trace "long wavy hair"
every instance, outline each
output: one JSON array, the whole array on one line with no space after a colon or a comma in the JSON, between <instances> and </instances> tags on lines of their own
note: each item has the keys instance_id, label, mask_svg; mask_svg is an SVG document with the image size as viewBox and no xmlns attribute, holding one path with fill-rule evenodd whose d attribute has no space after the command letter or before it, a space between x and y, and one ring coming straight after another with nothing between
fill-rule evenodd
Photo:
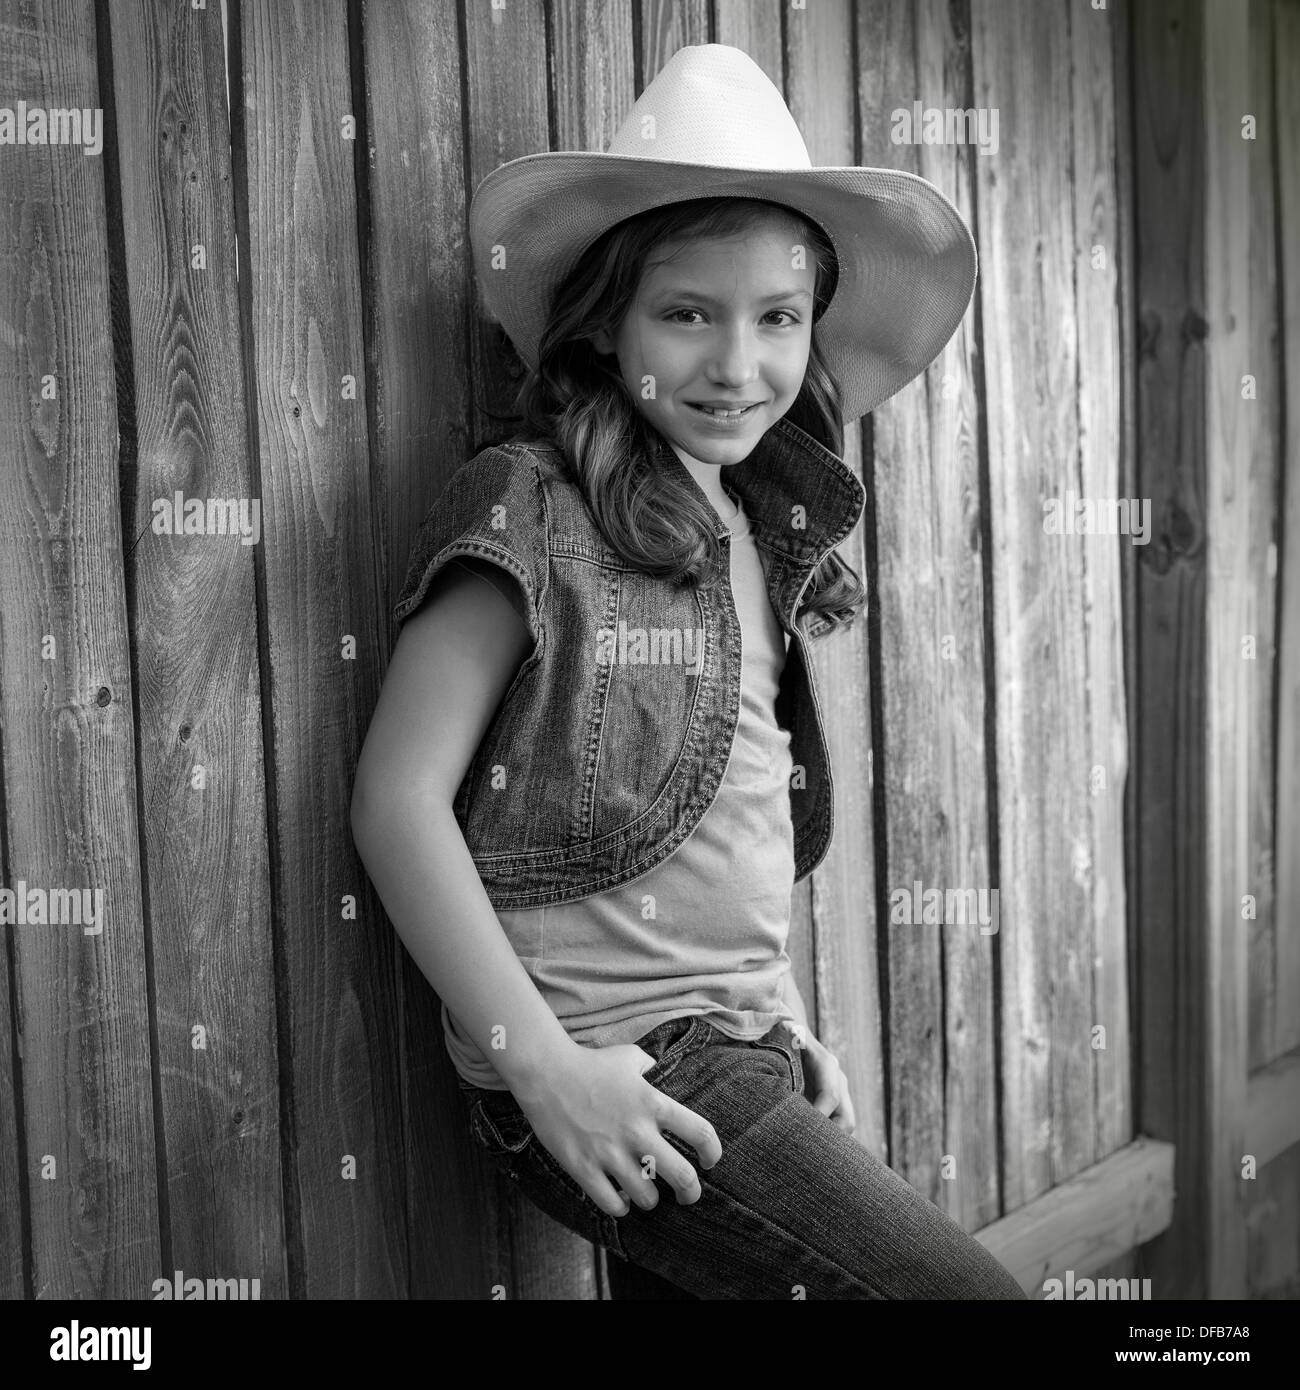
<instances>
[{"instance_id":1,"label":"long wavy hair","mask_svg":"<svg viewBox=\"0 0 1300 1390\"><path fill-rule=\"evenodd\" d=\"M661 437L639 412L619 372L616 358L598 353L590 339L603 327L613 336L634 301L644 264L661 243L736 236L774 218L794 226L816 265L810 354L803 384L786 417L837 456L844 450L839 389L819 349L816 322L830 302L839 272L833 249L821 228L783 205L757 200L720 197L669 204L622 221L593 243L555 293L549 319L539 341L539 364L528 372L516 398L515 415L499 418L553 440L562 451L606 544L631 567L674 583L711 587L725 574L721 545L714 533L717 514L678 477L654 463ZM833 550L815 567L798 615L823 614L835 627L851 624L866 600L865 590L854 572Z\"/></svg>"}]
</instances>

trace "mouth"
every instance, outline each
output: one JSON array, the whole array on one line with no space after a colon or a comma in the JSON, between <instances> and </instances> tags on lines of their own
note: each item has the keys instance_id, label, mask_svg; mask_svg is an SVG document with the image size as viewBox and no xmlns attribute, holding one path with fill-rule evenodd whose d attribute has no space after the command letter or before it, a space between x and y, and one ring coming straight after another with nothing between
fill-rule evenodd
<instances>
[{"instance_id":1,"label":"mouth","mask_svg":"<svg viewBox=\"0 0 1300 1390\"><path fill-rule=\"evenodd\" d=\"M762 403L753 403L744 406L730 407L716 406L693 402L686 402L690 407L698 413L719 421L735 421L745 418L759 408Z\"/></svg>"}]
</instances>

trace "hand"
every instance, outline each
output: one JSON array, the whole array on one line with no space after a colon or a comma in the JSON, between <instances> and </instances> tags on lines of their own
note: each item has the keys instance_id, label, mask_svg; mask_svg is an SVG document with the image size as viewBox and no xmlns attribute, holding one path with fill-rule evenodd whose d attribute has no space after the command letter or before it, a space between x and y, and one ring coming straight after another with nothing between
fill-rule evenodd
<instances>
[{"instance_id":1,"label":"hand","mask_svg":"<svg viewBox=\"0 0 1300 1390\"><path fill-rule=\"evenodd\" d=\"M846 1076L835 1057L806 1027L796 1028L794 1034L796 1046L800 1046L805 1080L805 1094L815 1108L828 1116L847 1133L853 1133L855 1126L855 1116Z\"/></svg>"},{"instance_id":2,"label":"hand","mask_svg":"<svg viewBox=\"0 0 1300 1390\"><path fill-rule=\"evenodd\" d=\"M654 1063L653 1057L634 1043L593 1049L576 1043L544 1077L516 1098L540 1142L604 1212L617 1217L629 1211L624 1192L646 1211L658 1205L658 1191L651 1175L663 1178L675 1190L678 1204L693 1204L702 1193L694 1166L663 1137L663 1129L677 1135L697 1151L702 1167L711 1168L721 1157L721 1144L711 1123L641 1078ZM623 1191L617 1192L611 1176Z\"/></svg>"}]
</instances>

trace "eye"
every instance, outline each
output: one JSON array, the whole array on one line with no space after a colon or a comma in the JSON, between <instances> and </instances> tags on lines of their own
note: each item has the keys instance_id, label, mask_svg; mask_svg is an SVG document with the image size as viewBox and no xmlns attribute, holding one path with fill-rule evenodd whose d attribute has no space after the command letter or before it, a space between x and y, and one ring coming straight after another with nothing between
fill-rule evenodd
<instances>
[{"instance_id":1,"label":"eye","mask_svg":"<svg viewBox=\"0 0 1300 1390\"><path fill-rule=\"evenodd\" d=\"M782 316L790 322L784 323L774 325L778 327L787 327L797 325L800 321L797 316L790 311L782 309L769 311L768 317L774 314Z\"/></svg>"},{"instance_id":2,"label":"eye","mask_svg":"<svg viewBox=\"0 0 1300 1390\"><path fill-rule=\"evenodd\" d=\"M700 311L692 308L682 308L671 311L667 317L669 322L681 322L678 316L684 314L694 314L699 315Z\"/></svg>"}]
</instances>

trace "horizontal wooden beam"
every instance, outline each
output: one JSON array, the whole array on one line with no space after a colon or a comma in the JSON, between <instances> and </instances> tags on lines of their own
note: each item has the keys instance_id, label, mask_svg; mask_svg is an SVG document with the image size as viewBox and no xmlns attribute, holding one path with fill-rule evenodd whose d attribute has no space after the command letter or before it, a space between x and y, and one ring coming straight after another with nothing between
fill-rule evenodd
<instances>
[{"instance_id":1,"label":"horizontal wooden beam","mask_svg":"<svg viewBox=\"0 0 1300 1390\"><path fill-rule=\"evenodd\" d=\"M1296 1049L1251 1074L1248 1081L1245 1134L1245 1152L1255 1157L1258 1167L1262 1167L1300 1141L1300 1049Z\"/></svg>"},{"instance_id":2,"label":"horizontal wooden beam","mask_svg":"<svg viewBox=\"0 0 1300 1390\"><path fill-rule=\"evenodd\" d=\"M980 1229L974 1236L1011 1271L1027 1294L1041 1293L1045 1279L1073 1270L1076 1276L1091 1275L1128 1251L1154 1238L1171 1224L1174 1198L1174 1145L1140 1137L1134 1142L1003 1218Z\"/></svg>"}]
</instances>

